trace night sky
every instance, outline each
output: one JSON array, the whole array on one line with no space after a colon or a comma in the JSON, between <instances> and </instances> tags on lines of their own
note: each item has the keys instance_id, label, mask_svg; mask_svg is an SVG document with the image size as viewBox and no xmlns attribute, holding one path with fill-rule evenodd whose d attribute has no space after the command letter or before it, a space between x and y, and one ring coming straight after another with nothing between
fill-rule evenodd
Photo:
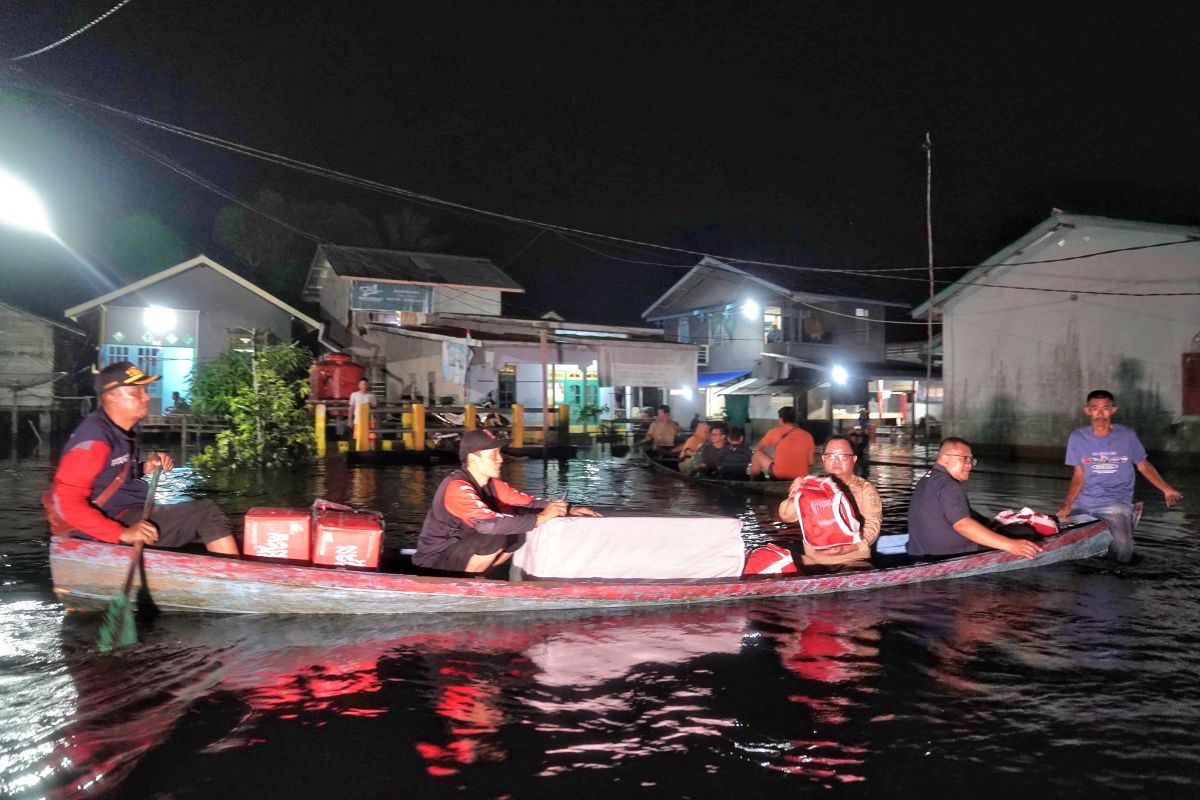
<instances>
[{"instance_id":1,"label":"night sky","mask_svg":"<svg viewBox=\"0 0 1200 800\"><path fill-rule=\"evenodd\" d=\"M840 269L916 268L910 279L863 282L862 292L915 304L925 295L925 132L933 137L935 261L942 268L975 264L1047 216L1052 208L1162 222L1200 224L1200 118L1195 101L1200 3L993 4L991 12L969 4L802 2L328 3L136 0L77 38L35 58L0 64L0 167L20 175L43 195L61 236L105 274L129 281L202 251L221 257L212 237L215 213L226 200L144 155L147 147L247 201L265 187L304 201L344 202L372 216L403 209L407 201L234 155L54 96L65 93L377 182L501 214L722 256ZM528 225L420 204L451 252L490 257L529 289L509 310L525 316L553 309L573 320L630 323L679 276L699 257L557 234ZM65 259L56 245L0 231L0 297L57 318L63 308L102 292L85 268ZM45 47L108 10L119 0L11 0L0 7L0 58ZM820 291L820 275L800 272L805 284Z\"/></svg>"}]
</instances>

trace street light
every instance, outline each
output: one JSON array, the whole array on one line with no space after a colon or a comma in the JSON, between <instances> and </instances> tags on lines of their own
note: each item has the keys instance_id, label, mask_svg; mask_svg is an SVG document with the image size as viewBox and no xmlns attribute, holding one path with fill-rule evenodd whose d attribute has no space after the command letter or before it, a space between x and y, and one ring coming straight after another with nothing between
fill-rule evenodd
<instances>
[{"instance_id":1,"label":"street light","mask_svg":"<svg viewBox=\"0 0 1200 800\"><path fill-rule=\"evenodd\" d=\"M34 191L20 179L0 168L0 221L12 227L44 235L58 242L58 238L51 228L48 215L44 206Z\"/></svg>"}]
</instances>

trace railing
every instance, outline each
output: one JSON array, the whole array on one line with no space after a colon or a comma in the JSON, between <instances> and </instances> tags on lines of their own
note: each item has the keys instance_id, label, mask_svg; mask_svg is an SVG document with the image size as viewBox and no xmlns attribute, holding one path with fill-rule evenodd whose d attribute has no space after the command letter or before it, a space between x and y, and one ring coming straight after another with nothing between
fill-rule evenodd
<instances>
[{"instance_id":1,"label":"railing","mask_svg":"<svg viewBox=\"0 0 1200 800\"><path fill-rule=\"evenodd\" d=\"M427 449L432 439L435 445L440 436L456 437L467 431L482 427L507 435L513 448L522 448L529 444L541 445L540 426L543 409L514 404L508 409L481 408L473 403L462 406L427 406L422 403L372 406L360 403L358 414L351 414L347 403L312 403L318 456L324 456L328 448L328 429L332 415L348 416L353 419L350 442L337 441L337 449L359 451L400 449L422 451ZM546 428L554 432L558 444L568 444L570 406L561 405L552 410L553 419ZM528 415L538 416L536 427L529 425ZM430 416L445 424L428 425ZM495 424L504 415L510 420L505 424Z\"/></svg>"}]
</instances>

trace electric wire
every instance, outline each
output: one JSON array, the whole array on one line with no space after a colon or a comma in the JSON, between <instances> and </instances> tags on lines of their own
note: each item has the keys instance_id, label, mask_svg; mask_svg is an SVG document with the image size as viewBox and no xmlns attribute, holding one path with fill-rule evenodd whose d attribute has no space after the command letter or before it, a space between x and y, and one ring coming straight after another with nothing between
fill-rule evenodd
<instances>
[{"instance_id":1,"label":"electric wire","mask_svg":"<svg viewBox=\"0 0 1200 800\"><path fill-rule=\"evenodd\" d=\"M114 14L134 0L122 0L118 4L90 22L68 35L46 46L34 51L18 56L7 58L6 61L14 62L30 58L47 52L75 38Z\"/></svg>"},{"instance_id":2,"label":"electric wire","mask_svg":"<svg viewBox=\"0 0 1200 800\"><path fill-rule=\"evenodd\" d=\"M531 227L598 239L607 242L702 257L710 257L732 263L817 273L830 273L865 277L896 272L924 270L928 267L914 267L867 269L854 269L802 266L777 262L728 256L599 233L488 210L431 196L313 164L160 121L94 101L54 90L44 90L51 94L133 120L142 124L246 156L358 187L404 198L427 205ZM1051 259L1010 262L1004 266L1040 264L1083 259L1124 252L1200 242L1200 237L1186 237L1179 240ZM980 265L936 267L936 269L963 271ZM671 265L677 268L690 268L686 265ZM1178 293L1179 296L1189 296L1193 293ZM894 275L891 280L905 279Z\"/></svg>"}]
</instances>

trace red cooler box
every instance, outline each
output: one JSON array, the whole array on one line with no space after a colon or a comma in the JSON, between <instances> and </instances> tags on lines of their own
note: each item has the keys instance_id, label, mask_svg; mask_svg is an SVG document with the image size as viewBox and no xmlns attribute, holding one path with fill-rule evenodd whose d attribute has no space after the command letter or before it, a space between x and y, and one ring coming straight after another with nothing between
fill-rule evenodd
<instances>
[{"instance_id":1,"label":"red cooler box","mask_svg":"<svg viewBox=\"0 0 1200 800\"><path fill-rule=\"evenodd\" d=\"M311 512L307 509L256 507L251 509L245 514L244 527L243 554L252 557L306 562L310 560L311 538Z\"/></svg>"},{"instance_id":2,"label":"red cooler box","mask_svg":"<svg viewBox=\"0 0 1200 800\"><path fill-rule=\"evenodd\" d=\"M360 512L320 510L316 518L316 529L314 533L313 564L348 567L364 569L374 569L378 567L382 536L382 516L374 512Z\"/></svg>"}]
</instances>

